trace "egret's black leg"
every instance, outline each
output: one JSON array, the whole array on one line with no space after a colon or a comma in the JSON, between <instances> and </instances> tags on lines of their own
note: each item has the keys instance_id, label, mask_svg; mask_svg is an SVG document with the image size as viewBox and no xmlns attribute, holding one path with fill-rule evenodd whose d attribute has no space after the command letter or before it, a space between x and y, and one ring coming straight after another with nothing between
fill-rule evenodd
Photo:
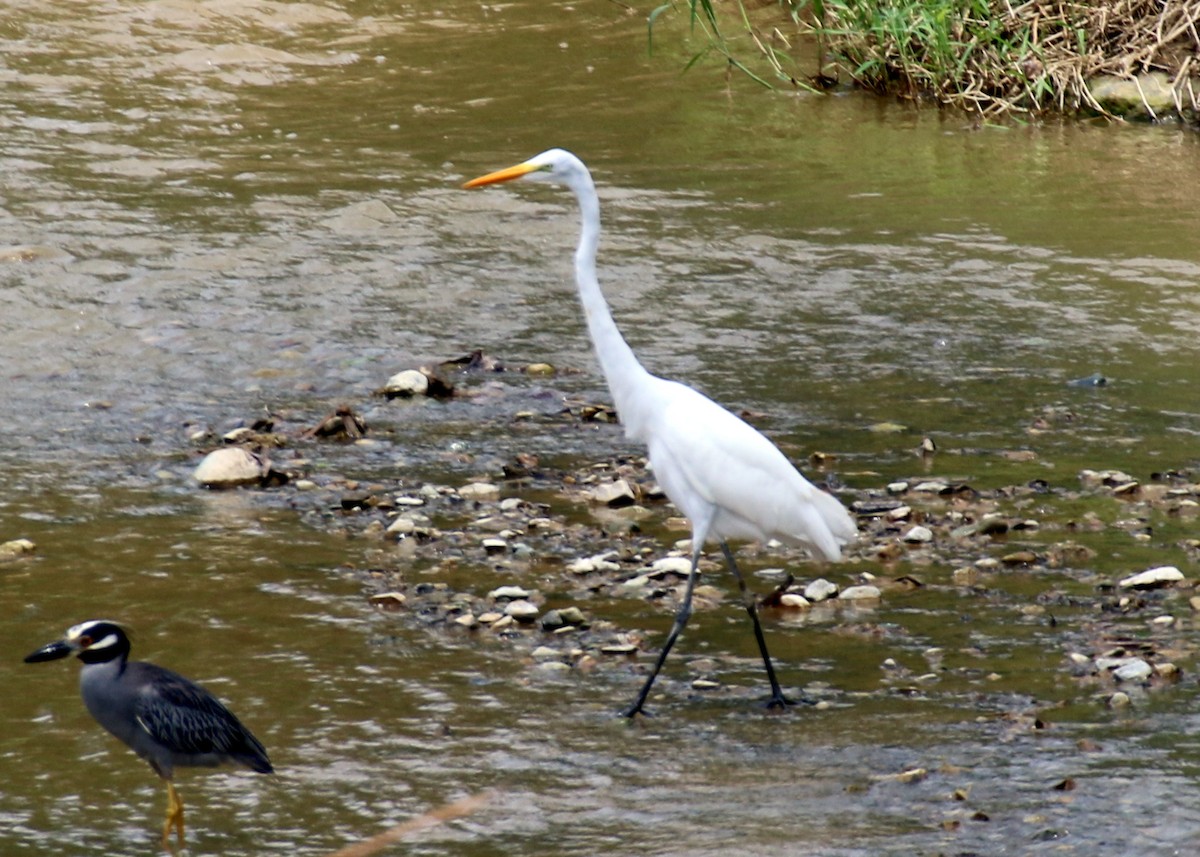
<instances>
[{"instance_id":1,"label":"egret's black leg","mask_svg":"<svg viewBox=\"0 0 1200 857\"><path fill-rule=\"evenodd\" d=\"M631 718L640 713L644 714L643 707L654 682L677 638L687 624L692 611L692 597L698 575L697 566L700 552L698 548L693 551L691 567L683 599L667 638L662 648L652 671L632 705L622 712L623 716Z\"/></svg>"},{"instance_id":2,"label":"egret's black leg","mask_svg":"<svg viewBox=\"0 0 1200 857\"><path fill-rule=\"evenodd\" d=\"M740 589L744 605L752 621L754 632L771 687L772 694L767 703L768 708L783 707L796 704L793 700L788 699L783 693L775 674L758 617L754 597L749 591L737 566L732 551L723 539L720 544L723 553Z\"/></svg>"}]
</instances>

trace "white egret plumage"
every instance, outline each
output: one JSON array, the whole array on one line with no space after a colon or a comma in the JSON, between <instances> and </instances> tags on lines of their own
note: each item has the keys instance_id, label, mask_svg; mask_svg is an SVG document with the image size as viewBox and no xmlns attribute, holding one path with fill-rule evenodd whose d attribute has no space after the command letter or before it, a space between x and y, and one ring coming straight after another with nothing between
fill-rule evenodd
<instances>
[{"instance_id":1,"label":"white egret plumage","mask_svg":"<svg viewBox=\"0 0 1200 857\"><path fill-rule=\"evenodd\" d=\"M728 544L727 539L770 540L801 546L820 559L835 561L841 557L841 547L856 537L856 525L840 501L811 484L762 433L693 388L652 375L642 366L615 324L597 280L595 262L600 230L599 202L590 172L576 156L562 149L551 149L515 166L475 178L463 187L472 188L521 178L561 183L573 192L581 209L581 230L575 256L575 278L588 330L626 436L647 446L649 460L661 488L691 523L692 541L691 571L675 620L652 671L632 705L623 712L627 717L642 712L647 696L674 643L689 619L699 560L705 541L717 540L742 593L771 686L770 706L791 704L780 688L767 648L752 595L748 591Z\"/></svg>"}]
</instances>

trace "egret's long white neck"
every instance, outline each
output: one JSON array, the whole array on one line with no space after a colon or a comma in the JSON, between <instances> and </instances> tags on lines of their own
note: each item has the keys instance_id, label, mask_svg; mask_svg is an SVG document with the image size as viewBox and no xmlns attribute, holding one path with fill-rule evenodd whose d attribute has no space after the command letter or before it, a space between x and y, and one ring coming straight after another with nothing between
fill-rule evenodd
<instances>
[{"instance_id":1,"label":"egret's long white neck","mask_svg":"<svg viewBox=\"0 0 1200 857\"><path fill-rule=\"evenodd\" d=\"M590 176L585 172L570 184L581 209L581 232L575 256L576 281L588 328L596 353L620 418L631 438L639 438L641 433L641 417L638 398L634 394L635 389L644 388L643 377L649 374L639 362L617 327L598 283L595 266L600 229L599 202Z\"/></svg>"}]
</instances>

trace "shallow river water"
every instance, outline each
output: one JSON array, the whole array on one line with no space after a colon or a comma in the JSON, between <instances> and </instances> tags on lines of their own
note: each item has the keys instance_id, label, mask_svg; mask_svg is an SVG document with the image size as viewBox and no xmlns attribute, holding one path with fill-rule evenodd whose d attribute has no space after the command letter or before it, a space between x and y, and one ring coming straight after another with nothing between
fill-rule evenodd
<instances>
[{"instance_id":1,"label":"shallow river water","mask_svg":"<svg viewBox=\"0 0 1200 857\"><path fill-rule=\"evenodd\" d=\"M181 772L191 854L326 854L452 800L490 788L491 802L470 817L408 839L406 853L929 855L1189 854L1200 844L1196 626L1184 589L1114 627L1174 654L1184 677L1110 710L1111 685L1072 678L1065 658L1105 637L1096 593L1118 576L1165 564L1196 576L1197 518L1078 491L1080 470L1118 468L1139 479L1200 468L1200 248L1200 141L1182 129L1090 125L980 127L961 117L843 92L828 96L766 92L706 61L681 74L693 50L683 19L661 18L653 57L646 54L644 9L617 4L192 1L5 2L0 46L0 540L30 538L37 554L0 567L4 741L0 742L0 854L154 853L165 797L153 773L92 722L77 698L75 664L22 665L19 658L84 618L117 618L135 629L135 653L202 681L227 701L268 746L279 775ZM569 469L633 452L614 427L558 419L564 397L606 400L569 281L576 212L559 190L512 187L465 193L460 182L556 145L574 150L594 168L605 216L600 275L618 322L647 366L747 411L804 468L812 451L833 452L847 502L899 479L943 477L987 492L1040 479L1050 489L1020 512L1046 521L1040 532L946 556L913 549L886 567L865 551L827 577L916 575L926 584L854 615L765 618L784 684L819 691L832 704L775 715L753 707L760 667L735 597L696 617L670 661L650 719L632 725L612 716L640 682L634 668L555 673L485 636L426 628L367 602L361 569L409 561L384 541L316 523L292 490L211 493L193 485L197 431L224 431L269 411L302 426L346 402L368 418L374 445L307 445L312 473L407 486L493 480L513 454L530 451ZM464 377L471 398L387 404L371 395L394 371L460 356L476 348L514 364L545 361L578 373ZM956 565L1073 537L1097 553L1081 564L997 574L975 588L954 585ZM555 559L500 572L479 553L451 583L479 594L511 581L553 589ZM668 604L597 599L585 608L657 643L671 620ZM690 692L689 659L715 660L729 695ZM646 527L667 550L675 537L659 516ZM913 454L924 436L942 450L930 461ZM587 516L550 495L552 515ZM754 552L751 570L782 562ZM1106 386L1071 385L1099 372ZM591 554L615 546L597 534Z\"/></svg>"}]
</instances>

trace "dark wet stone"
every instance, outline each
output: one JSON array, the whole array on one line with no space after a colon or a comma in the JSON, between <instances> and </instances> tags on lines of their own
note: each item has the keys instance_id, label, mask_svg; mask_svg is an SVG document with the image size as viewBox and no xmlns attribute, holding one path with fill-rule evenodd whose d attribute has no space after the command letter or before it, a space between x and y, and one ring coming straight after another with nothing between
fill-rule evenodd
<instances>
[{"instance_id":1,"label":"dark wet stone","mask_svg":"<svg viewBox=\"0 0 1200 857\"><path fill-rule=\"evenodd\" d=\"M1009 524L1005 521L1001 519L989 519L979 523L978 532L982 535L989 536L1007 533L1009 529Z\"/></svg>"},{"instance_id":2,"label":"dark wet stone","mask_svg":"<svg viewBox=\"0 0 1200 857\"><path fill-rule=\"evenodd\" d=\"M443 367L451 367L458 370L466 371L499 372L505 371L505 366L501 360L485 353L479 348L466 355L444 361L439 365Z\"/></svg>"},{"instance_id":3,"label":"dark wet stone","mask_svg":"<svg viewBox=\"0 0 1200 857\"><path fill-rule=\"evenodd\" d=\"M317 437L329 439L354 440L365 436L367 429L366 422L347 405L342 405L315 425L302 433L301 437Z\"/></svg>"}]
</instances>

